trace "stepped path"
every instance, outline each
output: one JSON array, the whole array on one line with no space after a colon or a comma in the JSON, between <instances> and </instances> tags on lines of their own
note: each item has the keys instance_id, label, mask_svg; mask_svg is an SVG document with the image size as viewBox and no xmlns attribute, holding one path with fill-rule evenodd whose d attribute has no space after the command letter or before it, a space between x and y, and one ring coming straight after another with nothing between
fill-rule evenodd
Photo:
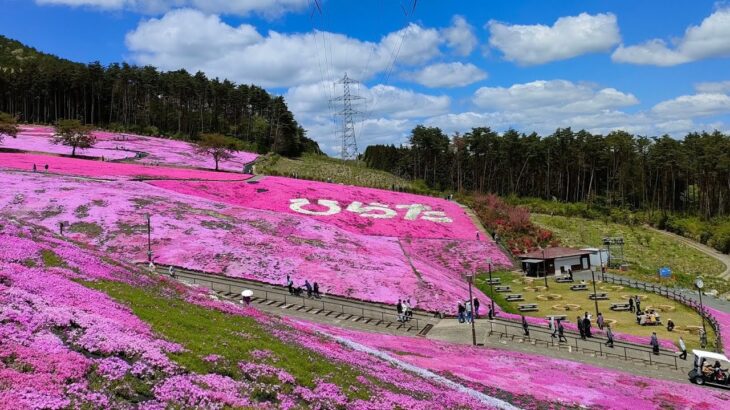
<instances>
[{"instance_id":1,"label":"stepped path","mask_svg":"<svg viewBox=\"0 0 730 410\"><path fill-rule=\"evenodd\" d=\"M269 313L357 330L399 335L426 337L435 340L466 344L473 343L469 324L461 324L455 319L443 319L429 312L414 310L412 319L406 322L399 321L394 306L356 300L330 295L323 295L319 298L308 298L306 293L300 296L290 295L285 287L237 278L231 278L175 268L173 272L175 280L211 288L219 299L242 303L241 291L252 290L251 305ZM566 331L568 342L557 343L546 329L532 327L531 337L524 337L519 324L504 320L490 320L478 319L475 326L478 344L503 350L536 354L569 360L650 377L681 381L686 381L691 364L691 357L686 361L677 359L674 353L663 351L661 356L650 355L649 347L617 342L614 349L603 347L604 340L596 338L584 342L576 335ZM169 276L168 267L158 266L157 273Z\"/></svg>"}]
</instances>

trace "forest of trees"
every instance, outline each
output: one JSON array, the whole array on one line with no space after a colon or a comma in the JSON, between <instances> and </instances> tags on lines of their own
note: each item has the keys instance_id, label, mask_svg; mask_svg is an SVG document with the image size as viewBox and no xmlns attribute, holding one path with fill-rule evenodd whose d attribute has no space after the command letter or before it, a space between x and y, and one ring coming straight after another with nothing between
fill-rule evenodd
<instances>
[{"instance_id":1,"label":"forest of trees","mask_svg":"<svg viewBox=\"0 0 730 410\"><path fill-rule=\"evenodd\" d=\"M209 79L201 72L192 75L185 71L160 72L153 67L135 67L125 63L103 66L99 63L80 64L39 52L16 41L0 36L0 110L16 116L20 122L50 124L60 119L76 119L96 126L145 134L197 139L202 133L221 133L255 145L259 152L274 152L288 156L297 156L304 152L320 153L317 143L306 137L305 130L298 124L281 96L272 96L265 90L254 85L236 84L227 80Z\"/></svg>"},{"instance_id":2,"label":"forest of trees","mask_svg":"<svg viewBox=\"0 0 730 410\"><path fill-rule=\"evenodd\" d=\"M450 138L438 128L419 126L412 131L409 147L400 147L380 145L368 147L362 158L371 167L392 172L402 177L422 180L435 189L462 192L492 192L504 196L511 195L552 199L568 202L585 202L617 207L689 213L706 218L730 214L730 136L718 132L689 134L683 138L637 136L618 130L607 135L595 135L588 132L559 129L547 137L509 130L501 134L487 128L475 128L462 135L457 134Z\"/></svg>"}]
</instances>

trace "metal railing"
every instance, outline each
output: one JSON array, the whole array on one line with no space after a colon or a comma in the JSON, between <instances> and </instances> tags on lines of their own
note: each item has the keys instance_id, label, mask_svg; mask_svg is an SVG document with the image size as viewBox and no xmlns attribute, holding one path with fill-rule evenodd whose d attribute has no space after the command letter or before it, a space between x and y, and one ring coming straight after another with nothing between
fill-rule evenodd
<instances>
[{"instance_id":1,"label":"metal railing","mask_svg":"<svg viewBox=\"0 0 730 410\"><path fill-rule=\"evenodd\" d=\"M701 310L699 302L680 293L675 289L662 286L658 286L652 283L641 282L636 280L626 279L602 273L601 279L605 282L609 282L615 284L623 285L650 292L663 296L681 303L693 309L707 320L715 334L715 347L717 351L722 351L722 340L720 330L720 325L712 314L711 315L703 305Z\"/></svg>"},{"instance_id":2,"label":"metal railing","mask_svg":"<svg viewBox=\"0 0 730 410\"><path fill-rule=\"evenodd\" d=\"M399 321L399 315L385 310L370 309L321 299L293 295L284 290L272 289L259 289L263 286L276 286L268 284L249 284L242 281L238 282L235 278L218 278L209 274L201 274L187 270L175 269L174 274L174 279L197 285L203 285L215 291L226 292L233 295L240 295L242 291L254 287L255 297L284 304L297 305L310 310L318 308L331 314L344 315L350 315L348 319L356 315L365 319L378 320L382 323L390 323L399 327L404 326L418 330L422 329L420 318L412 317L406 321ZM167 274L163 269L158 269L159 274Z\"/></svg>"},{"instance_id":3,"label":"metal railing","mask_svg":"<svg viewBox=\"0 0 730 410\"><path fill-rule=\"evenodd\" d=\"M519 337L530 340L536 344L543 344L547 347L568 348L610 358L612 357L627 361L640 361L646 364L679 369L678 354L665 349L660 349L659 354L654 354L651 349L619 341L614 341L613 348L605 345L607 339L594 337L584 340L569 332L564 332L564 337L568 342L560 342L557 335L552 337L553 332L548 329L533 326L529 327L529 336L525 335L521 324L501 319L499 320L489 320L489 335L498 334L502 337L509 337L513 339Z\"/></svg>"}]
</instances>

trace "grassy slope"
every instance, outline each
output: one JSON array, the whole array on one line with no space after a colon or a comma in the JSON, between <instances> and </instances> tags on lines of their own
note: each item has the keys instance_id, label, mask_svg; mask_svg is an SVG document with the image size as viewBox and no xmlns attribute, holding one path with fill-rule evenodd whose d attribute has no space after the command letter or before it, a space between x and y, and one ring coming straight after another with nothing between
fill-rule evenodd
<instances>
[{"instance_id":1,"label":"grassy slope","mask_svg":"<svg viewBox=\"0 0 730 410\"><path fill-rule=\"evenodd\" d=\"M345 161L320 155L304 154L300 159L293 159L277 156L270 157L257 164L256 168L258 173L273 175L292 176L296 175L300 178L325 181L329 178L334 182L367 187L382 188L390 189L393 185L410 189L416 189L415 185L411 182L384 171L367 168L363 162L357 161Z\"/></svg>"},{"instance_id":2,"label":"grassy slope","mask_svg":"<svg viewBox=\"0 0 730 410\"><path fill-rule=\"evenodd\" d=\"M630 268L626 275L645 281L658 281L656 270L663 266L668 266L673 270L674 278L667 284L691 287L696 275L702 275L711 288L715 288L722 294L730 289L730 284L714 277L725 269L722 263L711 257L674 239L638 226L630 226L585 219L533 214L531 219L537 224L554 232L566 246L599 246L604 236L621 236L625 239L624 252Z\"/></svg>"},{"instance_id":3,"label":"grassy slope","mask_svg":"<svg viewBox=\"0 0 730 410\"><path fill-rule=\"evenodd\" d=\"M298 384L314 387L313 379L322 378L340 386L343 392L352 398L368 398L368 388L355 379L362 374L351 366L335 363L311 351L290 343L286 343L274 336L252 318L229 314L188 303L172 290L163 286L147 289L142 289L118 282L90 282L84 284L106 293L119 302L130 307L135 315L149 324L155 332L165 339L183 345L187 351L182 353L170 354L171 358L186 369L199 373L217 373L240 379L244 376L236 364L241 361L254 361L251 352L258 349L267 349L274 353L275 366L285 369L296 378ZM212 354L216 354L224 358L215 363L206 362L203 358ZM356 385L356 391L348 388Z\"/></svg>"}]
</instances>

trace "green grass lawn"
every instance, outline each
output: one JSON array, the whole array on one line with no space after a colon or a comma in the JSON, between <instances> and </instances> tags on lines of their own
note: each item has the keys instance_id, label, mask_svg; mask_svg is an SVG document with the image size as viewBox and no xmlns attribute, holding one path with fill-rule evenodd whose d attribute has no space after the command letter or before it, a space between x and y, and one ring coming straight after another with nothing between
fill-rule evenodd
<instances>
[{"instance_id":1,"label":"green grass lawn","mask_svg":"<svg viewBox=\"0 0 730 410\"><path fill-rule=\"evenodd\" d=\"M624 255L629 265L629 271L620 273L644 281L659 281L657 270L665 265L672 269L674 278L661 281L668 286L681 286L691 288L695 278L699 275L705 278L708 290L715 288L721 293L730 291L730 283L715 276L726 269L721 262L675 239L639 226L631 226L572 217L552 216L541 214L533 214L531 218L538 225L554 232L565 246L574 247L601 247L601 238L608 236L620 236L624 238Z\"/></svg>"},{"instance_id":2,"label":"green grass lawn","mask_svg":"<svg viewBox=\"0 0 730 410\"><path fill-rule=\"evenodd\" d=\"M658 337L672 341L676 344L679 337L683 337L689 349L700 347L699 336L696 332L701 324L701 318L698 313L680 303L652 293L642 292L629 287L616 287L612 284L602 283L598 280L596 284L597 293L607 293L610 299L605 301L598 301L598 308L606 320L611 319L617 321L611 328L616 332L646 337L647 345L652 332L656 332ZM544 278L537 278L531 283L524 283L521 274L501 271L493 273L492 277L499 277L502 285L510 285L511 292L501 293L494 292L495 302L507 312L519 314L518 305L524 303L536 303L540 311L527 313L531 316L544 318L549 315L566 315L568 320L575 323L578 316L588 312L595 316L595 302L589 299L589 294L593 292L592 283L588 282L589 291L570 291L570 284L556 283L552 277L548 277L548 289L536 288L545 286ZM665 310L660 313L663 326L641 326L636 323L634 312L615 312L610 310L611 303L628 303L627 296L638 295L642 298L642 310L651 307ZM487 283L488 274L480 274L476 280L476 286L486 294L490 296L490 287ZM506 294L522 294L525 300L517 302L507 302L505 298ZM671 332L667 331L665 323L671 318L678 328ZM714 333L708 323L708 341L714 341ZM562 306L568 304L580 306L568 311ZM698 326L690 331L684 330L684 326ZM541 300L549 295L556 298L553 300ZM485 312L488 307L484 306Z\"/></svg>"},{"instance_id":3,"label":"green grass lawn","mask_svg":"<svg viewBox=\"0 0 730 410\"><path fill-rule=\"evenodd\" d=\"M165 286L161 286L142 289L118 282L85 282L86 286L103 291L119 302L130 307L135 315L150 325L154 331L166 340L178 343L185 347L186 351L169 355L173 360L188 370L200 373L217 373L237 379L244 377L237 365L240 361L262 362L252 357L251 352L258 349L266 349L273 352L273 357L266 360L275 361L275 366L285 369L296 378L297 384L314 387L313 380L319 378L335 383L351 398L368 398L369 388L355 379L363 373L350 366L336 363L294 343L287 343L276 337L252 318L229 314L188 303L175 291ZM215 353L224 358L214 363L207 362L202 358ZM365 376L370 381L376 383L371 377ZM353 385L358 389L349 389Z\"/></svg>"},{"instance_id":4,"label":"green grass lawn","mask_svg":"<svg viewBox=\"0 0 730 410\"><path fill-rule=\"evenodd\" d=\"M354 160L346 161L319 155L305 154L296 160L279 156L272 156L255 165L257 173L272 175L291 176L298 176L299 178L325 181L329 178L334 182L360 186L389 189L393 186L402 187L412 190L419 189L411 182L384 171L367 168L364 162Z\"/></svg>"}]
</instances>

